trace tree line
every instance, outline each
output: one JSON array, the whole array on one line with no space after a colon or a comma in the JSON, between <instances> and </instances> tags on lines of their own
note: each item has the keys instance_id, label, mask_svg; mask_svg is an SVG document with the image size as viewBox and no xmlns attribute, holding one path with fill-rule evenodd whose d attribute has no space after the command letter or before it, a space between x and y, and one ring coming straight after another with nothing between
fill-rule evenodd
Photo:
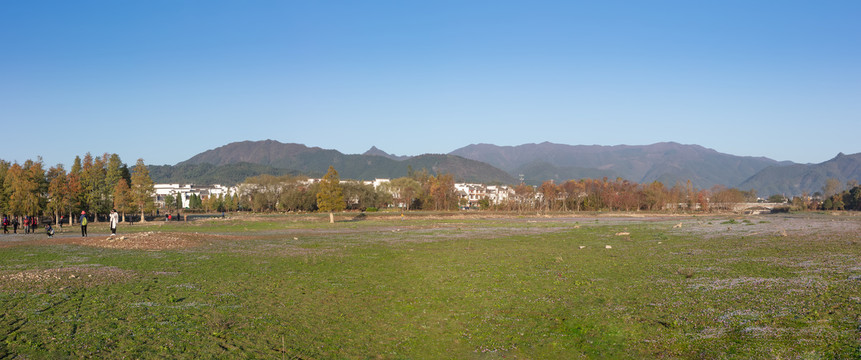
<instances>
[{"instance_id":1,"label":"tree line","mask_svg":"<svg viewBox=\"0 0 861 360\"><path fill-rule=\"evenodd\" d=\"M708 190L695 188L690 181L668 188L659 182L640 184L620 178L613 180L603 179L570 180L559 185L549 180L536 187L523 184L514 187L513 195L495 203L486 198L479 201L483 210L524 211L687 211L732 210L735 205L742 202L755 202L757 198L756 192L716 186ZM340 183L345 209L359 210L395 207L405 210L454 210L466 204L466 200L459 196L454 186L454 177L450 174L431 175L427 170L409 171L408 176L394 179L375 188L371 185L348 181ZM279 211L300 212L319 211L320 183L309 181L308 177L261 175L246 179L239 187L238 206L257 212Z\"/></svg>"},{"instance_id":2,"label":"tree line","mask_svg":"<svg viewBox=\"0 0 861 360\"><path fill-rule=\"evenodd\" d=\"M319 198L318 194L338 191L321 187L335 182L340 191L345 210L353 210L379 209L393 206L408 210L455 210L458 206L457 194L454 188L454 178L451 174L430 175L427 170L409 172L408 176L394 179L375 189L373 185L363 183L359 181L348 181L342 182L333 180L314 182L307 177L286 175L282 176L262 175L248 178L238 186L238 196L236 202L238 207L258 212L276 211L299 212L312 212L320 210L321 200L325 202L329 200L330 194ZM327 176L339 179L336 169L330 168Z\"/></svg>"},{"instance_id":3,"label":"tree line","mask_svg":"<svg viewBox=\"0 0 861 360\"><path fill-rule=\"evenodd\" d=\"M824 199L819 207L823 210L861 210L861 188L856 180L852 180L847 183L844 191L842 184L838 179L831 178L825 181L826 183L822 190L824 195Z\"/></svg>"},{"instance_id":4,"label":"tree line","mask_svg":"<svg viewBox=\"0 0 861 360\"><path fill-rule=\"evenodd\" d=\"M553 181L545 181L540 186L534 187L522 184L514 188L516 196L492 207L503 210L576 211L695 211L730 210L740 202L756 202L756 192L716 186L709 190L695 188L690 181L676 184L669 188L659 181L642 184L619 178L610 181L607 177L600 179L589 179L569 180L558 184Z\"/></svg>"},{"instance_id":5,"label":"tree line","mask_svg":"<svg viewBox=\"0 0 861 360\"><path fill-rule=\"evenodd\" d=\"M125 220L127 214L139 214L141 219L155 211L154 185L143 159L139 159L131 170L116 153L94 156L88 153L82 158L77 155L68 173L61 163L46 170L41 159L28 160L21 164L0 160L0 211L5 216L49 216L56 220L66 216L69 224L83 210L95 221L115 208ZM191 197L188 208L209 211L225 211L248 210L258 212L307 212L339 210L363 210L395 207L405 210L454 210L464 205L466 200L457 195L452 174L431 175L425 168L419 171L409 170L407 176L394 179L377 187L357 181L340 182L336 171L332 167L323 182L310 181L307 177L263 175L248 178L238 186L238 192L225 196ZM658 181L642 184L619 178L613 178L569 180L561 183L546 181L537 187L521 184L513 187L513 194L495 203L486 198L479 202L482 209L506 211L710 211L732 210L738 203L758 201L756 192L716 186L709 189L698 189L689 181L668 187ZM829 179L823 188L824 196L801 196L787 199L780 195L769 197L770 201L787 203L791 210L861 210L861 189L856 182L849 182L845 191L836 179ZM181 198L169 195L163 200L168 211L183 208ZM332 205L332 195L320 197L320 193L339 194L335 202L343 202L343 208ZM323 185L336 187L323 190Z\"/></svg>"},{"instance_id":6,"label":"tree line","mask_svg":"<svg viewBox=\"0 0 861 360\"><path fill-rule=\"evenodd\" d=\"M739 203L756 203L759 199L755 190L743 190L717 185L707 189L696 188L691 181L679 182L669 187L658 181L640 184L621 178L613 178L569 180L558 184L553 181L546 181L537 187L523 184L513 187L513 195L495 203L486 198L479 201L481 209L503 211L573 211L644 211L689 212L733 211ZM410 170L408 176L394 179L375 189L372 185L347 181L340 184L345 210L359 210L395 207L405 210L453 210L467 203L454 189L454 177L449 174L432 175L424 169L420 171ZM319 211L320 184L309 181L308 177L260 175L246 179L240 186L239 195L232 200L238 207L258 212L276 211L309 212ZM778 211L823 210L835 209L861 210L861 188L856 186L844 192L835 192L832 178L822 191L831 195L823 201L821 193L786 198L782 195L774 195L768 198L769 202L786 204Z\"/></svg>"},{"instance_id":7,"label":"tree line","mask_svg":"<svg viewBox=\"0 0 861 360\"><path fill-rule=\"evenodd\" d=\"M138 159L134 167L129 169L117 154L105 154L99 157L87 153L83 158L76 156L68 172L61 163L46 170L41 158L26 161L21 164L0 160L0 211L5 216L29 216L50 217L57 223L62 218L70 224L76 219L76 215L86 212L93 221L99 221L99 215L105 215L115 208L122 216L124 222L126 214L137 213L143 220L146 213L154 211L154 185L143 159Z\"/></svg>"}]
</instances>

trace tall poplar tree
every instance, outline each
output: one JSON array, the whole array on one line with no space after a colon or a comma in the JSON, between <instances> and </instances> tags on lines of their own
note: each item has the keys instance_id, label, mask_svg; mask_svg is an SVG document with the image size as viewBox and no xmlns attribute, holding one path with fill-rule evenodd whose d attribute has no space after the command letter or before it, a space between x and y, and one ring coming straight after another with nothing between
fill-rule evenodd
<instances>
[{"instance_id":1,"label":"tall poplar tree","mask_svg":"<svg viewBox=\"0 0 861 360\"><path fill-rule=\"evenodd\" d=\"M72 225L76 218L74 215L76 210L79 211L82 209L78 201L81 197L81 187L80 176L81 172L79 167L79 171L70 171L67 175L67 180L66 189L68 193L69 205L67 209L69 213L68 224ZM79 161L77 165L80 165ZM73 169L75 168L73 164Z\"/></svg>"},{"instance_id":2,"label":"tall poplar tree","mask_svg":"<svg viewBox=\"0 0 861 360\"><path fill-rule=\"evenodd\" d=\"M113 208L120 212L122 221L125 222L126 213L132 211L134 200L131 194L130 188L126 180L121 178L113 189Z\"/></svg>"},{"instance_id":3,"label":"tall poplar tree","mask_svg":"<svg viewBox=\"0 0 861 360\"><path fill-rule=\"evenodd\" d=\"M59 218L60 214L64 214L69 208L71 204L71 199L69 189L69 179L62 164L59 164L54 167L50 168L48 172L48 199L47 210L53 214L55 223L59 224Z\"/></svg>"},{"instance_id":4,"label":"tall poplar tree","mask_svg":"<svg viewBox=\"0 0 861 360\"><path fill-rule=\"evenodd\" d=\"M123 177L122 168L123 164L118 155L114 153L109 155L107 153L103 155L103 163L105 163L105 176L104 185L102 189L104 209L108 213L113 206L114 200L113 198L114 191L118 183Z\"/></svg>"},{"instance_id":5,"label":"tall poplar tree","mask_svg":"<svg viewBox=\"0 0 861 360\"><path fill-rule=\"evenodd\" d=\"M27 180L32 184L33 188L29 195L28 193L27 214L33 216L39 216L45 208L46 204L48 185L46 179L46 175L41 157L39 157L37 161L27 160L25 163L25 167Z\"/></svg>"},{"instance_id":6,"label":"tall poplar tree","mask_svg":"<svg viewBox=\"0 0 861 360\"><path fill-rule=\"evenodd\" d=\"M153 194L155 193L154 188L154 183L150 177L148 169L144 163L143 159L139 158L136 164L132 170L131 179L131 185L130 190L135 203L141 213L141 221L145 223L145 212L152 209L154 206Z\"/></svg>"},{"instance_id":7,"label":"tall poplar tree","mask_svg":"<svg viewBox=\"0 0 861 360\"><path fill-rule=\"evenodd\" d=\"M346 207L338 173L333 166L330 166L327 173L321 180L319 190L316 195L317 199L318 210L322 212L329 212L330 223L334 223L334 211L343 211Z\"/></svg>"},{"instance_id":8,"label":"tall poplar tree","mask_svg":"<svg viewBox=\"0 0 861 360\"><path fill-rule=\"evenodd\" d=\"M26 214L25 206L27 194L31 192L33 187L27 180L25 175L25 171L19 164L15 163L10 166L7 172L4 181L4 186L7 193L8 211L14 216L20 216Z\"/></svg>"},{"instance_id":9,"label":"tall poplar tree","mask_svg":"<svg viewBox=\"0 0 861 360\"><path fill-rule=\"evenodd\" d=\"M0 160L0 214L7 214L10 212L8 204L9 196L5 182L6 177L9 169L11 165L8 161Z\"/></svg>"},{"instance_id":10,"label":"tall poplar tree","mask_svg":"<svg viewBox=\"0 0 861 360\"><path fill-rule=\"evenodd\" d=\"M89 213L94 215L97 211L99 196L99 172L96 168L92 155L90 153L86 153L82 161L79 180L81 185L81 190L79 194L79 200L81 209L86 211ZM98 221L98 217L94 217L94 221Z\"/></svg>"}]
</instances>

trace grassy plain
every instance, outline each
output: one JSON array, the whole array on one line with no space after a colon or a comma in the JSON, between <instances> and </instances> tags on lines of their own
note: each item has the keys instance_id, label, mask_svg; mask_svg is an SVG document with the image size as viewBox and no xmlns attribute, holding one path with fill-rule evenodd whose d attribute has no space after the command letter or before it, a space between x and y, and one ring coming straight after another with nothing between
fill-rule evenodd
<instances>
[{"instance_id":1,"label":"grassy plain","mask_svg":"<svg viewBox=\"0 0 861 360\"><path fill-rule=\"evenodd\" d=\"M314 215L280 215L119 226L126 239L107 240L105 224L91 224L91 238L81 239L72 227L49 241L44 235L0 235L0 358L27 359L100 358L434 359L711 358L861 358L861 217L844 214L804 214L745 217L633 217L592 214L586 217L547 216L411 214L405 218L384 214L327 223L325 217ZM145 241L154 246L139 248L122 244ZM158 246L160 241L182 246Z\"/></svg>"}]
</instances>

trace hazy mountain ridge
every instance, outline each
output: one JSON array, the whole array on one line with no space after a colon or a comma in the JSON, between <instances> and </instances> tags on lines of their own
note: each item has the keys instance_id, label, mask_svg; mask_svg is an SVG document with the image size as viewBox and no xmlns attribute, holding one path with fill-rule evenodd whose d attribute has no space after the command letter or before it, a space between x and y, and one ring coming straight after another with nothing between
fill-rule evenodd
<instances>
[{"instance_id":1,"label":"hazy mountain ridge","mask_svg":"<svg viewBox=\"0 0 861 360\"><path fill-rule=\"evenodd\" d=\"M379 149L375 146L372 146L371 148L361 155L374 156L380 156L388 158L393 160L400 161L406 160L412 157L410 156L400 156L388 153L384 151Z\"/></svg>"},{"instance_id":2,"label":"hazy mountain ridge","mask_svg":"<svg viewBox=\"0 0 861 360\"><path fill-rule=\"evenodd\" d=\"M246 162L306 174L323 174L333 165L343 179L371 180L375 178L394 178L406 176L410 167L414 170L426 169L433 174L444 173L451 173L457 181L499 183L515 183L516 179L503 171L486 164L456 156L428 154L406 158L400 161L381 155L347 155L338 151L305 146L301 144L286 144L271 140L263 141L247 141L231 143L196 155L188 160L178 163L177 166L208 164L219 166L241 162Z\"/></svg>"},{"instance_id":3,"label":"hazy mountain ridge","mask_svg":"<svg viewBox=\"0 0 861 360\"><path fill-rule=\"evenodd\" d=\"M618 176L641 183L660 181L671 187L675 182L691 180L694 185L700 188L708 188L717 184L733 187L768 166L781 166L785 163L762 157L744 157L725 154L697 145L685 145L672 142L666 142L649 145L620 145L612 146L590 145L568 145L545 142L538 144L527 144L516 146L499 146L487 144L470 145L456 150L450 154L488 163L514 174L524 174L527 182L532 183L543 181L541 177L554 170L545 167L545 172L531 173L526 170L538 163L548 164L560 174L559 178L575 179L594 176L597 170L605 171L607 177Z\"/></svg>"},{"instance_id":4,"label":"hazy mountain ridge","mask_svg":"<svg viewBox=\"0 0 861 360\"><path fill-rule=\"evenodd\" d=\"M843 184L850 180L861 180L861 153L846 155L840 152L836 157L818 164L796 164L788 166L767 168L759 172L740 184L740 188L754 188L762 194L774 194L799 195L805 192L811 194L821 191L827 179L832 178L838 179Z\"/></svg>"},{"instance_id":5,"label":"hazy mountain ridge","mask_svg":"<svg viewBox=\"0 0 861 360\"><path fill-rule=\"evenodd\" d=\"M501 146L489 144L473 144L445 154L426 154L412 157L391 155L373 146L363 154L344 154L336 150L268 140L235 142L203 152L174 166L152 166L152 176L157 182L212 183L235 184L247 177L261 174L322 176L332 164L344 179L370 180L376 178L394 178L406 176L410 168L416 171L427 169L431 174L450 173L457 181L488 183L517 184L522 173L526 184L537 185L546 180L561 182L571 179L592 178L622 178L641 183L659 181L670 187L676 183L691 180L695 187L707 189L717 184L744 190L755 189L763 196L774 194L799 195L803 192L813 193L820 190L828 178L836 178L843 182L861 178L861 154L839 156L820 164L797 164L785 161L779 162L768 158L729 155L697 145L687 145L670 142L634 146L568 145L548 143Z\"/></svg>"},{"instance_id":6,"label":"hazy mountain ridge","mask_svg":"<svg viewBox=\"0 0 861 360\"><path fill-rule=\"evenodd\" d=\"M157 183L197 184L206 185L210 184L233 185L243 182L246 178L266 174L278 176L285 175L299 175L300 173L292 170L275 168L270 166L240 162L232 164L216 165L205 163L200 164L164 165L152 165L148 166L151 178Z\"/></svg>"}]
</instances>

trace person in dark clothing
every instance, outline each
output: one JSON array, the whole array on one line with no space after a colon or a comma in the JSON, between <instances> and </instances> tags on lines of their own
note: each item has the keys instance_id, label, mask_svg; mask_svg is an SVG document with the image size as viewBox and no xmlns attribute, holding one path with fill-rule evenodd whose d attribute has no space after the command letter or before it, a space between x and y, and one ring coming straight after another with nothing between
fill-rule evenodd
<instances>
[{"instance_id":1,"label":"person in dark clothing","mask_svg":"<svg viewBox=\"0 0 861 360\"><path fill-rule=\"evenodd\" d=\"M10 224L10 223L7 216L6 218L5 215L2 221L2 225L4 234L8 234L8 227Z\"/></svg>"},{"instance_id":2,"label":"person in dark clothing","mask_svg":"<svg viewBox=\"0 0 861 360\"><path fill-rule=\"evenodd\" d=\"M81 214L79 221L81 228L82 237L87 237L87 228L88 220L85 211L82 211Z\"/></svg>"},{"instance_id":3,"label":"person in dark clothing","mask_svg":"<svg viewBox=\"0 0 861 360\"><path fill-rule=\"evenodd\" d=\"M19 225L19 222L17 217L15 217L12 222L12 223L14 234L17 234L17 229Z\"/></svg>"},{"instance_id":4,"label":"person in dark clothing","mask_svg":"<svg viewBox=\"0 0 861 360\"><path fill-rule=\"evenodd\" d=\"M48 238L52 238L54 234L54 231L50 224L46 224L45 226L46 232L48 236Z\"/></svg>"}]
</instances>

